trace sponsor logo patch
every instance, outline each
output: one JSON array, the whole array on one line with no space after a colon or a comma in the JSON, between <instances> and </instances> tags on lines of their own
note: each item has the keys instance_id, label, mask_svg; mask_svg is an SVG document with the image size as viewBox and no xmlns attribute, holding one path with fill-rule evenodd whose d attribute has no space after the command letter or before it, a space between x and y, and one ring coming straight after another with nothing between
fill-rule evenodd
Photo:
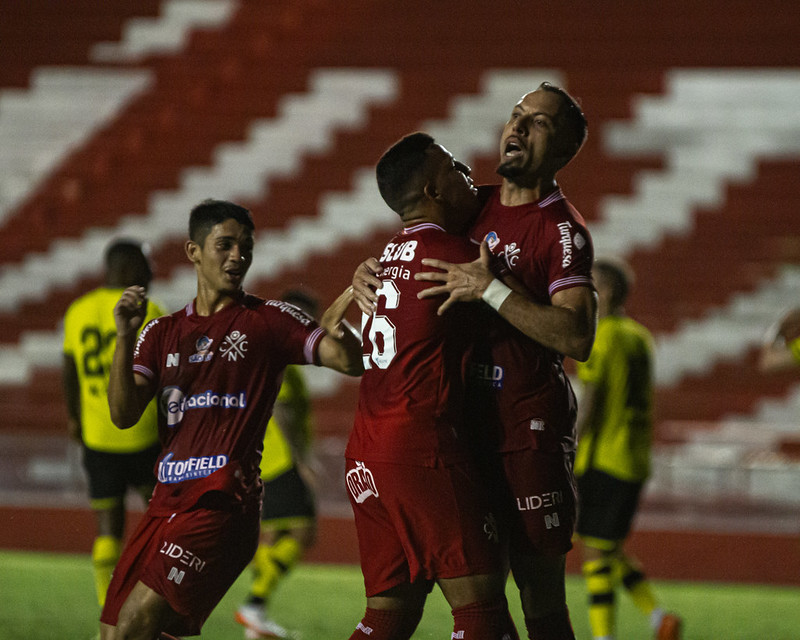
<instances>
[{"instance_id":1,"label":"sponsor logo patch","mask_svg":"<svg viewBox=\"0 0 800 640\"><path fill-rule=\"evenodd\" d=\"M380 497L372 473L363 463L356 461L356 468L348 471L346 478L347 487L356 503L361 504L371 496Z\"/></svg>"}]
</instances>

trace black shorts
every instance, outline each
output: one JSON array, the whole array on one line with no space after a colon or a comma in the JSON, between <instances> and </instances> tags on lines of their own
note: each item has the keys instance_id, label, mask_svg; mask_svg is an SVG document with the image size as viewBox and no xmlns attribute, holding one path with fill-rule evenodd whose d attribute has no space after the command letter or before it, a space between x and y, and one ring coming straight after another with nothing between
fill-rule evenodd
<instances>
[{"instance_id":1,"label":"black shorts","mask_svg":"<svg viewBox=\"0 0 800 640\"><path fill-rule=\"evenodd\" d=\"M124 497L128 488L140 490L154 487L156 483L156 478L154 474L154 467L161 450L161 446L157 444L139 452L129 453L112 453L93 450L87 447L83 447L83 464L88 476L90 499L95 500Z\"/></svg>"},{"instance_id":2,"label":"black shorts","mask_svg":"<svg viewBox=\"0 0 800 640\"><path fill-rule=\"evenodd\" d=\"M315 518L316 510L313 493L298 471L296 467L292 468L272 480L264 482L264 493L261 516L262 521L289 518Z\"/></svg>"},{"instance_id":3,"label":"black shorts","mask_svg":"<svg viewBox=\"0 0 800 640\"><path fill-rule=\"evenodd\" d=\"M579 505L577 531L581 536L613 541L623 540L628 536L638 505L640 494L644 483L624 481L600 471L589 469L586 473L577 478L578 498Z\"/></svg>"}]
</instances>

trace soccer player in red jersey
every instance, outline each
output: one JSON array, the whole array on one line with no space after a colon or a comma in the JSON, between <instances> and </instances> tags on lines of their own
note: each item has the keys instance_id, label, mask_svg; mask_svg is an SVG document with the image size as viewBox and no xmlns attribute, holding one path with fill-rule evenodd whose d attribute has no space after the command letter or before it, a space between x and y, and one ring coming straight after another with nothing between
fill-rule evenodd
<instances>
[{"instance_id":1,"label":"soccer player in red jersey","mask_svg":"<svg viewBox=\"0 0 800 640\"><path fill-rule=\"evenodd\" d=\"M454 624L453 638L511 640L518 637L510 617L504 592L505 574L504 556L487 494L464 438L465 382L474 330L470 310L463 304L453 314L437 315L438 301L418 297L425 284L414 280L425 256L445 256L459 262L475 259L478 249L463 234L478 205L468 169L425 133L415 133L400 140L383 155L376 168L380 193L388 205L400 215L404 228L389 241L381 257L383 269L375 312L365 316L362 328L364 368L354 426L346 448L346 484L354 513L367 598L367 609L350 640L404 640L411 637L421 617L425 600L436 581L452 608Z\"/></svg>"},{"instance_id":2,"label":"soccer player in red jersey","mask_svg":"<svg viewBox=\"0 0 800 640\"><path fill-rule=\"evenodd\" d=\"M353 295L348 289L325 312L319 324L290 304L261 299L243 292L242 284L252 260L254 224L248 210L228 201L206 200L191 211L186 253L197 274L197 297L181 311L152 321L135 337L144 317L146 290L136 286L126 289L114 310L117 338L108 391L112 420L122 430L134 424L149 400L155 396L159 405L159 437L163 449L156 466L158 482L145 515L117 565L101 618L101 639L153 640L164 634L198 635L204 621L252 557L258 542L261 487L259 468L264 433L286 364L315 363L355 376L362 372L360 339L344 326L343 317Z\"/></svg>"},{"instance_id":3,"label":"soccer player in red jersey","mask_svg":"<svg viewBox=\"0 0 800 640\"><path fill-rule=\"evenodd\" d=\"M515 106L500 138L502 184L480 189L485 204L469 234L481 247L481 258L468 264L428 258L423 263L440 271L418 273L415 278L441 283L419 294L424 297L448 295L438 312L455 309L457 302L483 301L497 312L485 333L491 342L491 353L481 370L490 395L471 394L476 412L491 428L492 448L497 454L497 473L490 484L510 536L509 563L520 594L529 638L540 640L570 640L574 638L566 603L563 573L574 527L576 498L573 472L576 408L575 397L561 363L565 355L583 361L590 353L596 328L597 301L591 277L593 254L592 240L580 214L567 202L556 181L556 174L576 155L586 137L586 120L578 104L564 90L546 83L524 96ZM374 306L381 265L372 259L359 266L353 281L359 306L366 312ZM513 291L503 280L509 273L514 278Z\"/></svg>"}]
</instances>

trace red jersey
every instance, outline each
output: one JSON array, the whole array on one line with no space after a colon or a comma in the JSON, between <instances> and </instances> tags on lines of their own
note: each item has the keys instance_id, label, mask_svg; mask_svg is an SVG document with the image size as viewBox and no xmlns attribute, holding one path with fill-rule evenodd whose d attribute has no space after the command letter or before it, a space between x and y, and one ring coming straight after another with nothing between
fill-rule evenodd
<instances>
[{"instance_id":1,"label":"red jersey","mask_svg":"<svg viewBox=\"0 0 800 640\"><path fill-rule=\"evenodd\" d=\"M286 364L313 362L324 331L309 317L292 305L243 294L239 300L210 316L197 315L193 302L180 311L153 321L144 328L134 350L134 371L150 380L159 406L159 434L162 450L156 469L158 482L150 507L151 513L180 511L192 507L200 495L212 490L224 491L239 501L260 496L259 466L265 429L273 408Z\"/></svg>"},{"instance_id":2,"label":"red jersey","mask_svg":"<svg viewBox=\"0 0 800 640\"><path fill-rule=\"evenodd\" d=\"M414 273L431 270L420 263L423 257L437 258L456 263L471 262L478 256L477 248L468 238L451 235L435 224L423 223L404 229L387 244L380 260L384 268L377 309L373 315L363 317L362 332L365 371L361 379L357 412L345 455L356 460L431 466L468 457L467 446L459 437L463 424L466 361L473 336L470 326L471 309L466 305L458 305L440 317L436 312L443 298L418 299L416 293L431 286L430 282L414 280Z\"/></svg>"},{"instance_id":3,"label":"red jersey","mask_svg":"<svg viewBox=\"0 0 800 640\"><path fill-rule=\"evenodd\" d=\"M551 451L573 451L576 443L575 425L576 407L574 394L562 366L563 356L529 338L493 312L489 331L485 334L490 340L491 355L489 361L476 365L472 377L479 385L492 390L490 403L499 421L499 451L511 451L529 448ZM501 204L499 186L480 187L487 201L471 231L471 237L478 242L486 239L501 268L510 272L523 284L536 303L549 305L553 293L576 286L592 287L593 244L583 218L558 189L535 203L509 207ZM485 419L493 413L482 411Z\"/></svg>"}]
</instances>

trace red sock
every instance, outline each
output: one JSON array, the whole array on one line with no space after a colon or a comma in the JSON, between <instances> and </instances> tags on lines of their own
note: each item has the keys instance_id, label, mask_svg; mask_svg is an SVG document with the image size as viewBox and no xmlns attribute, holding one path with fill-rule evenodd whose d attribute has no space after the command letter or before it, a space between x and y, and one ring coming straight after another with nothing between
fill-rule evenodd
<instances>
[{"instance_id":1,"label":"red sock","mask_svg":"<svg viewBox=\"0 0 800 640\"><path fill-rule=\"evenodd\" d=\"M571 623L568 610L566 605L562 610L552 613L540 618L525 618L525 623L529 638L532 640L575 640L575 636Z\"/></svg>"},{"instance_id":2,"label":"red sock","mask_svg":"<svg viewBox=\"0 0 800 640\"><path fill-rule=\"evenodd\" d=\"M418 625L422 615L422 609L416 610L380 610L367 607L364 617L351 636L349 640L406 640L410 639Z\"/></svg>"},{"instance_id":3,"label":"red sock","mask_svg":"<svg viewBox=\"0 0 800 640\"><path fill-rule=\"evenodd\" d=\"M509 613L506 599L504 597L496 600L473 603L469 605L452 609L454 624L453 640L519 640L519 636Z\"/></svg>"}]
</instances>

